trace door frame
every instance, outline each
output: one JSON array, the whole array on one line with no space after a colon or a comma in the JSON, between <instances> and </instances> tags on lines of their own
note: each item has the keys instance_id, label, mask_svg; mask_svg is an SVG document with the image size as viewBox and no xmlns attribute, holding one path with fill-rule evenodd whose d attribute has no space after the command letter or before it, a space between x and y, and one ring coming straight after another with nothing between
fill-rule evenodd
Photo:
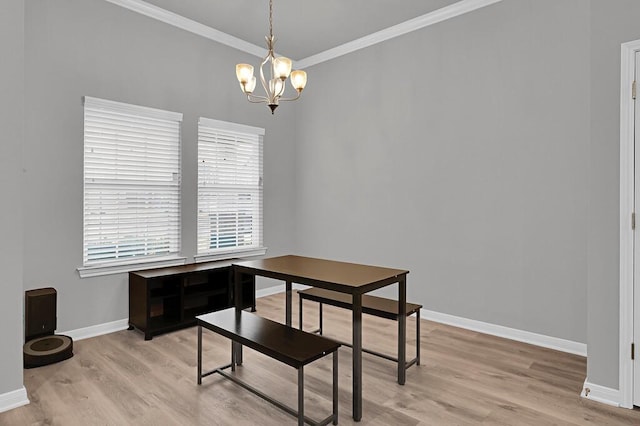
<instances>
[{"instance_id":1,"label":"door frame","mask_svg":"<svg viewBox=\"0 0 640 426\"><path fill-rule=\"evenodd\" d=\"M633 408L633 362L630 356L630 348L633 341L633 322L634 256L634 232L632 228L631 217L634 207L635 186L634 181L634 132L635 120L634 101L631 96L632 85L635 78L635 54L640 51L640 40L621 44L620 114L620 278L620 284L619 365L619 403L621 407Z\"/></svg>"}]
</instances>

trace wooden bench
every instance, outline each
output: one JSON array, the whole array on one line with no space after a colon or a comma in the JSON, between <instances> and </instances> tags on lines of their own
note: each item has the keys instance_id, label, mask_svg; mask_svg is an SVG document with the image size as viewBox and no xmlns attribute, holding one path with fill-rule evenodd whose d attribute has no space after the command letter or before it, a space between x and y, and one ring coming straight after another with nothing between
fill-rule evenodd
<instances>
[{"instance_id":1,"label":"wooden bench","mask_svg":"<svg viewBox=\"0 0 640 426\"><path fill-rule=\"evenodd\" d=\"M286 326L245 311L238 311L234 308L227 309L197 316L198 335L197 382L200 386L203 377L217 373L229 379L288 413L298 418L298 425L301 426L306 422L312 425L328 425L331 421L335 425L338 421L338 349L341 345L333 340ZM278 401L223 370L229 368L233 371L243 362L236 358L238 351L234 351L234 344L246 346L297 369L298 373L298 407L297 411ZM333 352L333 413L319 423L304 416L304 366ZM203 373L202 368L202 331L203 327L232 340L231 363Z\"/></svg>"},{"instance_id":2,"label":"wooden bench","mask_svg":"<svg viewBox=\"0 0 640 426\"><path fill-rule=\"evenodd\" d=\"M323 304L330 305L351 310L352 308L352 295L314 287L298 291L299 297L299 327L302 331L303 317L303 300L305 299L319 303L319 329L312 331L315 333L323 334ZM398 302L390 299L364 294L362 297L362 313L397 321L398 319ZM420 365L420 311L422 305L411 303L406 303L406 317L416 314L416 357L410 360L405 363L405 370L414 364ZM362 351L399 363L398 358L368 349L363 348ZM351 347L350 343L340 342L341 344Z\"/></svg>"}]
</instances>

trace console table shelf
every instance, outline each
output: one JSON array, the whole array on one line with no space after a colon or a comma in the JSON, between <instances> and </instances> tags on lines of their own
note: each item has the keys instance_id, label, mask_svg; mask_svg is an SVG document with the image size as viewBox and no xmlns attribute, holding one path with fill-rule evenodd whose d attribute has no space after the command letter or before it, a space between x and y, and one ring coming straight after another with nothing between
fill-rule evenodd
<instances>
[{"instance_id":1,"label":"console table shelf","mask_svg":"<svg viewBox=\"0 0 640 426\"><path fill-rule=\"evenodd\" d=\"M144 333L145 340L150 340L155 335L195 325L197 315L220 310L235 306L232 261L190 264L174 267L151 269L129 273L129 329L136 328ZM244 308L251 308L255 312L255 277L242 275L242 299Z\"/></svg>"}]
</instances>

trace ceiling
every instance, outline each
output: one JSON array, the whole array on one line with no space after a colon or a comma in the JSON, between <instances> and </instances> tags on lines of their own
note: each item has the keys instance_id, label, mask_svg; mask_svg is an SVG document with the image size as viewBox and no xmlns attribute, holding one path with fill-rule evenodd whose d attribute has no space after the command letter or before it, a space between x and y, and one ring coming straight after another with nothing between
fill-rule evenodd
<instances>
[{"instance_id":1,"label":"ceiling","mask_svg":"<svg viewBox=\"0 0 640 426\"><path fill-rule=\"evenodd\" d=\"M274 0L273 9L273 31L277 41L275 50L280 54L298 60L305 58L381 30L452 4L459 0ZM145 0L146 2L262 47L266 47L264 38L268 33L269 25L268 16L269 4L268 0Z\"/></svg>"}]
</instances>

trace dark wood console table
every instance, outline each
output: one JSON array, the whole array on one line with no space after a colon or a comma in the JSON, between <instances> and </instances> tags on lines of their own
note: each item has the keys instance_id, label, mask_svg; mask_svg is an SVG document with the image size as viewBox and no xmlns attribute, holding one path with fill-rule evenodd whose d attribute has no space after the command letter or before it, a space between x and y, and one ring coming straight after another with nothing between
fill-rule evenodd
<instances>
[{"instance_id":1,"label":"dark wood console table","mask_svg":"<svg viewBox=\"0 0 640 426\"><path fill-rule=\"evenodd\" d=\"M235 306L232 260L222 262L209 262L131 272L129 274L129 330L136 328L144 333L145 340L150 340L155 335L195 325L197 315L228 308ZM249 275L241 278L242 304L244 308L251 308L255 312L255 278Z\"/></svg>"}]
</instances>

